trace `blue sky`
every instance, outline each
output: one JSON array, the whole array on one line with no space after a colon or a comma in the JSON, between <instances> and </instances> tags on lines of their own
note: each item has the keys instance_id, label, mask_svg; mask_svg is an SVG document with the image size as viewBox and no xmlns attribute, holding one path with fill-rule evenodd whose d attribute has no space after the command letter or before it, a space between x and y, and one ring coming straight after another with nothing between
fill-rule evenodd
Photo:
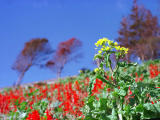
<instances>
[{"instance_id":1,"label":"blue sky","mask_svg":"<svg viewBox=\"0 0 160 120\"><path fill-rule=\"evenodd\" d=\"M131 8L132 4L132 0L0 0L0 56L0 87L10 86L18 79L18 74L10 68L16 59L16 57L24 47L24 43L28 41L33 38L47 38L55 50L59 42L67 40L73 37L75 37L83 42L83 46L81 50L83 53L83 58L79 59L79 62L71 62L66 65L63 71L62 76L69 76L76 75L80 69L84 67L87 68L92 69L96 67L93 63L93 57L95 52L94 48L94 44L98 39L103 37L107 37L112 40L116 39L118 36L118 32L117 32L120 27L120 22L123 16L129 15ZM25 75L22 83L26 83L35 81L46 80L51 79L56 77L56 74L47 69L40 69L37 67L32 67ZM142 5L151 10L154 15L159 15L159 4L158 0L139 0L138 3Z\"/></svg>"}]
</instances>

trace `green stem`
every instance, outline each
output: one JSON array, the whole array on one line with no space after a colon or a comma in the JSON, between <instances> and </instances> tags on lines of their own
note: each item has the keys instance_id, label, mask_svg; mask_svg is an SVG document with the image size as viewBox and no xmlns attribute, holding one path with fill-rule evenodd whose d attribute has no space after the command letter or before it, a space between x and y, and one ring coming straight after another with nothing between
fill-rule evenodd
<instances>
[{"instance_id":1,"label":"green stem","mask_svg":"<svg viewBox=\"0 0 160 120\"><path fill-rule=\"evenodd\" d=\"M113 74L113 70L111 64L111 62L107 62L109 63L109 68L112 74Z\"/></svg>"},{"instance_id":2,"label":"green stem","mask_svg":"<svg viewBox=\"0 0 160 120\"><path fill-rule=\"evenodd\" d=\"M119 68L118 61L119 63L120 55L116 61L116 67L114 71L115 74Z\"/></svg>"},{"instance_id":3,"label":"green stem","mask_svg":"<svg viewBox=\"0 0 160 120\"><path fill-rule=\"evenodd\" d=\"M117 106L119 110L117 111L122 111L122 108L120 102L119 104L119 100L117 100ZM119 120L123 120L123 117L121 113L118 113Z\"/></svg>"}]
</instances>

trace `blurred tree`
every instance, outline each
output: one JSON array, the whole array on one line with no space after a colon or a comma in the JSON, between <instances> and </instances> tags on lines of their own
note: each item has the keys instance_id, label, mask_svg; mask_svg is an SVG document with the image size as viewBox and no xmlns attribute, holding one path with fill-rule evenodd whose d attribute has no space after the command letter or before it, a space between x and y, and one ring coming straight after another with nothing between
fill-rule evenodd
<instances>
[{"instance_id":1,"label":"blurred tree","mask_svg":"<svg viewBox=\"0 0 160 120\"><path fill-rule=\"evenodd\" d=\"M13 70L15 70L19 73L19 77L15 85L17 86L20 85L21 81L24 76L25 73L29 70L31 66L36 65L40 66L42 65L42 61L45 61L47 59L47 55L48 55L53 52L53 51L50 46L47 39L43 38L42 39L40 38L36 38L31 40L30 41L25 43L25 45L23 49L18 56L15 62L12 67Z\"/></svg>"},{"instance_id":2,"label":"blurred tree","mask_svg":"<svg viewBox=\"0 0 160 120\"><path fill-rule=\"evenodd\" d=\"M142 61L151 59L155 59L160 57L160 28L157 17L152 15L150 11L146 9L142 6L137 5L137 0L134 0L134 4L132 8L132 13L128 16L123 18L121 23L121 27L119 31L119 36L117 40L120 44L121 45L129 48L130 49L126 59L129 61L131 60L131 55L136 56L134 57L139 57Z\"/></svg>"},{"instance_id":3,"label":"blurred tree","mask_svg":"<svg viewBox=\"0 0 160 120\"><path fill-rule=\"evenodd\" d=\"M52 70L56 71L57 75L57 79L59 79L61 75L61 73L63 69L65 64L73 60L75 60L80 57L81 57L81 54L75 54L76 51L79 50L79 46L80 48L82 44L81 41L80 41L75 38L72 38L68 40L60 43L59 44L55 54L53 57L54 58L50 60L46 63L46 67L50 68Z\"/></svg>"}]
</instances>

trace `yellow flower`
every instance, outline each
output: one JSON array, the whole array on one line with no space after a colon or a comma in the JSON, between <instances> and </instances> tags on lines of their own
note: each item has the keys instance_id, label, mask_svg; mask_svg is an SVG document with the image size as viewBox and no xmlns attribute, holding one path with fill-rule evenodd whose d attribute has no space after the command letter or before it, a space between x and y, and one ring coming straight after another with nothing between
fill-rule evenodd
<instances>
[{"instance_id":1,"label":"yellow flower","mask_svg":"<svg viewBox=\"0 0 160 120\"><path fill-rule=\"evenodd\" d=\"M104 51L104 47L102 47L101 50Z\"/></svg>"},{"instance_id":2,"label":"yellow flower","mask_svg":"<svg viewBox=\"0 0 160 120\"><path fill-rule=\"evenodd\" d=\"M99 43L98 40L96 44L95 42L96 47L100 46L99 45Z\"/></svg>"},{"instance_id":3,"label":"yellow flower","mask_svg":"<svg viewBox=\"0 0 160 120\"><path fill-rule=\"evenodd\" d=\"M129 49L124 47L122 47L121 46L120 51L124 51L125 54L127 54Z\"/></svg>"},{"instance_id":4,"label":"yellow flower","mask_svg":"<svg viewBox=\"0 0 160 120\"><path fill-rule=\"evenodd\" d=\"M97 52L100 54L103 52L100 50Z\"/></svg>"},{"instance_id":5,"label":"yellow flower","mask_svg":"<svg viewBox=\"0 0 160 120\"><path fill-rule=\"evenodd\" d=\"M129 49L127 47L125 50L125 54L127 54Z\"/></svg>"},{"instance_id":6,"label":"yellow flower","mask_svg":"<svg viewBox=\"0 0 160 120\"><path fill-rule=\"evenodd\" d=\"M98 43L95 43L96 47L101 46L105 43L106 43L107 40L104 38L100 39L96 42Z\"/></svg>"},{"instance_id":7,"label":"yellow flower","mask_svg":"<svg viewBox=\"0 0 160 120\"><path fill-rule=\"evenodd\" d=\"M119 44L116 42L113 44L116 46Z\"/></svg>"},{"instance_id":8,"label":"yellow flower","mask_svg":"<svg viewBox=\"0 0 160 120\"><path fill-rule=\"evenodd\" d=\"M123 51L124 49L124 47L120 47L120 51Z\"/></svg>"},{"instance_id":9,"label":"yellow flower","mask_svg":"<svg viewBox=\"0 0 160 120\"><path fill-rule=\"evenodd\" d=\"M105 43L108 41L110 40L106 38L102 38Z\"/></svg>"},{"instance_id":10,"label":"yellow flower","mask_svg":"<svg viewBox=\"0 0 160 120\"><path fill-rule=\"evenodd\" d=\"M109 51L115 48L116 50L120 52L121 56L123 54L127 54L129 49L124 47L120 47L117 42L114 42L106 38L102 38L100 39L95 43L96 47L100 47L100 51L99 49L98 54L103 54L101 53ZM105 44L108 43L107 45Z\"/></svg>"},{"instance_id":11,"label":"yellow flower","mask_svg":"<svg viewBox=\"0 0 160 120\"><path fill-rule=\"evenodd\" d=\"M100 69L96 68L95 67L94 72L98 72L99 70Z\"/></svg>"},{"instance_id":12,"label":"yellow flower","mask_svg":"<svg viewBox=\"0 0 160 120\"><path fill-rule=\"evenodd\" d=\"M95 42L96 47L98 47L99 46L101 41L99 39L96 44Z\"/></svg>"},{"instance_id":13,"label":"yellow flower","mask_svg":"<svg viewBox=\"0 0 160 120\"><path fill-rule=\"evenodd\" d=\"M120 46L115 46L115 48L116 50L120 50Z\"/></svg>"},{"instance_id":14,"label":"yellow flower","mask_svg":"<svg viewBox=\"0 0 160 120\"><path fill-rule=\"evenodd\" d=\"M111 48L107 46L106 48L105 46L105 50L108 51L111 49Z\"/></svg>"}]
</instances>

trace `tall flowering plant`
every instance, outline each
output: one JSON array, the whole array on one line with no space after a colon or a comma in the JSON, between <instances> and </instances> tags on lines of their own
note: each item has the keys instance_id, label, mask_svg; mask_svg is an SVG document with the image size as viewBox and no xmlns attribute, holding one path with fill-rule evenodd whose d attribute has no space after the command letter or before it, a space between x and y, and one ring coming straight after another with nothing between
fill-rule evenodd
<instances>
[{"instance_id":1,"label":"tall flowering plant","mask_svg":"<svg viewBox=\"0 0 160 120\"><path fill-rule=\"evenodd\" d=\"M89 96L86 100L86 103L83 110L84 115L86 120L90 119L95 120L131 120L156 118L160 116L160 101L159 103L160 95L160 90L157 86L157 81L150 81L149 78L144 77L143 74L139 75L138 73L131 73L129 72L131 68L137 64L124 62L123 59L128 52L129 49L124 47L119 46L117 42L114 42L106 38L103 38L98 40L95 44L98 52L94 57L98 64L98 66L95 70L95 75L91 77L89 88ZM95 94L95 88L98 88L100 86L104 86L100 94ZM114 64L112 59L111 61L111 55L115 56ZM100 80L102 82L96 82ZM104 83L105 85L101 84Z\"/></svg>"}]
</instances>

